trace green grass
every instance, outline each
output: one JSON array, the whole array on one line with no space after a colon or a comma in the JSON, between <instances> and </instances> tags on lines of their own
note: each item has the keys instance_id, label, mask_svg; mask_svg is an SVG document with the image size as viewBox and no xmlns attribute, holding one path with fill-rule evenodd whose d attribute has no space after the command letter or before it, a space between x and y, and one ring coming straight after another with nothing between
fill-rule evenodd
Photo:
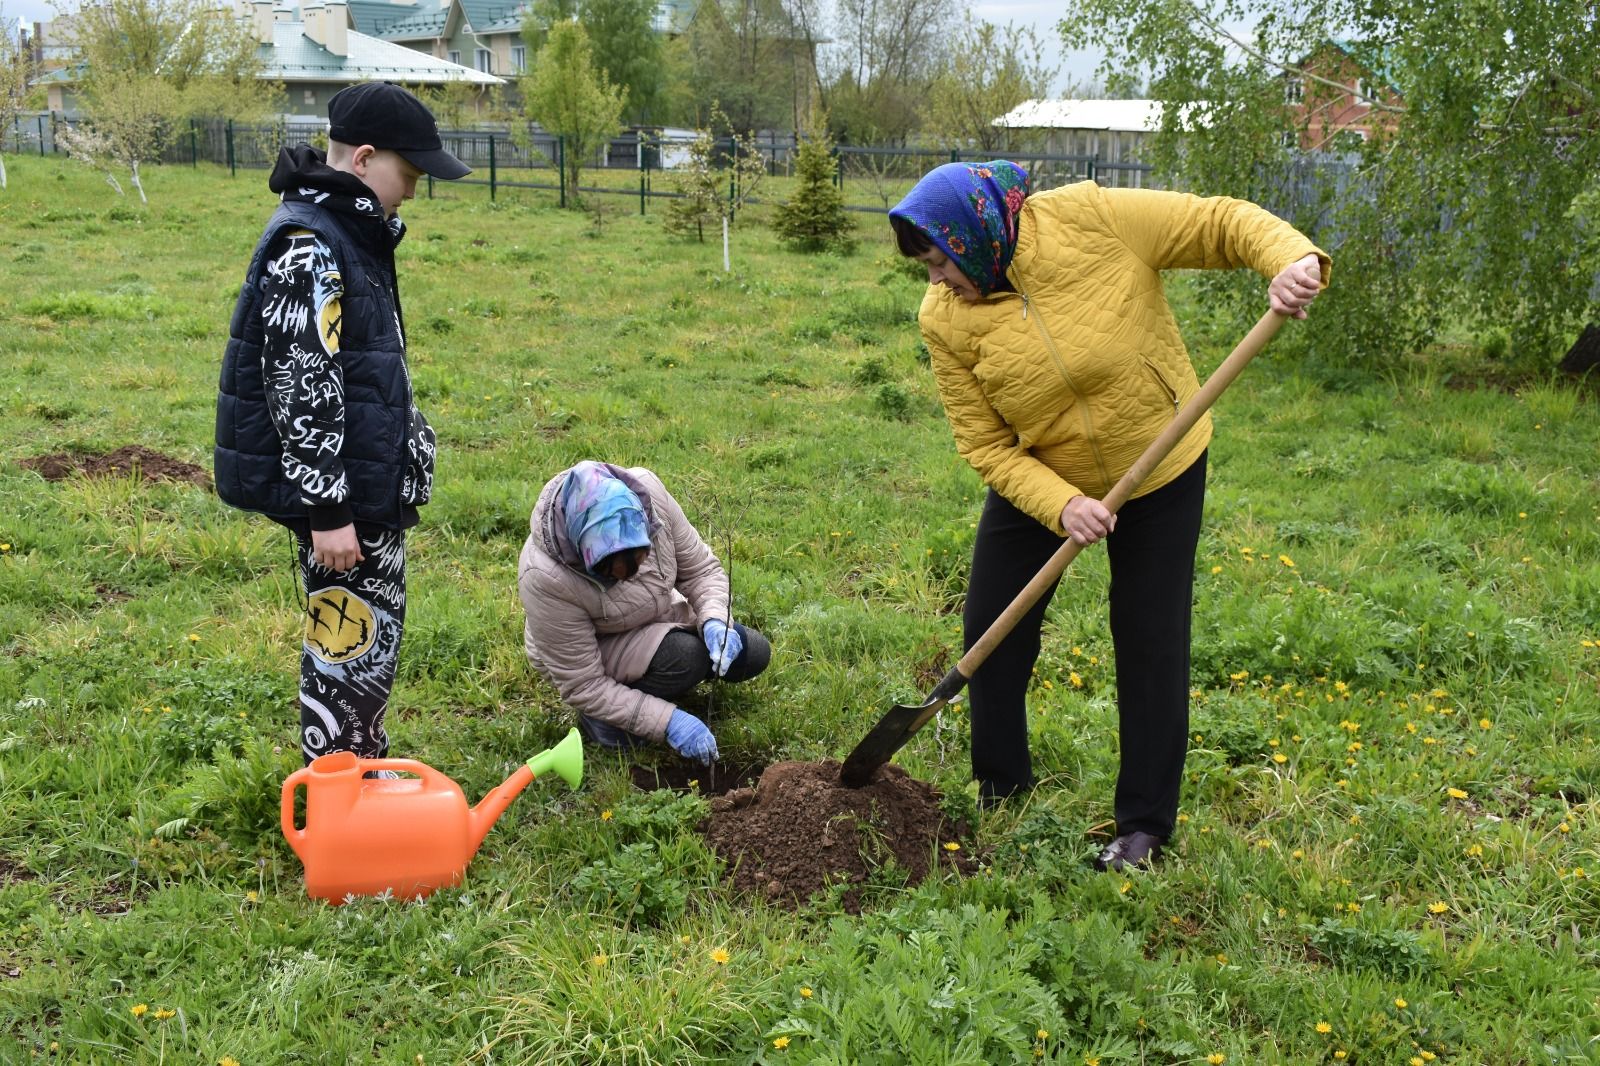
<instances>
[{"instance_id":1,"label":"green grass","mask_svg":"<svg viewBox=\"0 0 1600 1066\"><path fill-rule=\"evenodd\" d=\"M1160 872L1118 878L1086 869L1109 817L1117 747L1103 552L1085 552L1055 597L1032 701L1037 792L982 819L972 840L983 872L908 890L885 877L857 919L828 899L796 916L733 895L693 829L698 804L662 806L631 790L624 762L594 757L581 791L539 782L495 826L463 885L420 904L312 905L277 828L277 784L295 765L296 613L288 537L192 488L112 480L47 484L19 464L34 454L139 443L208 466L217 368L243 263L272 204L261 175L168 167L148 174L151 207L140 210L66 162L14 158L0 204L0 818L0 1060L95 1062L1059 1062L1233 1062L1595 1062L1600 1031L1599 876L1600 527L1594 478L1600 427L1592 397L1537 381L1517 391L1473 388L1470 362L1396 357L1381 375L1322 381L1306 368L1338 366L1338 351L1310 351L1292 326L1221 401L1196 596L1193 734L1180 831ZM892 702L923 694L957 647L960 596L981 486L954 454L912 321L922 286L898 266L876 222L853 258L787 255L752 211L734 233L731 275L714 247L667 240L657 210L604 220L554 209L548 193L463 190L412 205L401 260L416 389L442 440L437 495L412 539L410 627L388 723L396 753L429 761L478 797L570 722L523 660L514 568L532 501L549 475L586 456L654 467L731 565L738 616L772 635L775 664L762 680L717 694L714 722L725 756L754 759L841 757ZM968 810L967 725L959 708L911 742L900 761ZM1246 325L1215 313L1178 277L1171 287L1198 363L1214 367Z\"/></svg>"}]
</instances>

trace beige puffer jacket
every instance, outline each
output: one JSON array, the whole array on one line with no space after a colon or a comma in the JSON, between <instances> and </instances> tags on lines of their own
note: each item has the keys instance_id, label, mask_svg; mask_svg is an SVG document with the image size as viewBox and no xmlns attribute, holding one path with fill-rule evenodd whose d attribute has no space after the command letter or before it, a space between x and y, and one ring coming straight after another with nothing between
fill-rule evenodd
<instances>
[{"instance_id":1,"label":"beige puffer jacket","mask_svg":"<svg viewBox=\"0 0 1600 1066\"><path fill-rule=\"evenodd\" d=\"M519 594L525 610L525 651L531 663L575 710L650 740L662 741L674 704L627 686L644 675L664 636L675 628L699 629L703 621L728 618L729 590L724 569L656 475L645 468L607 467L642 499L647 515L652 547L635 576L607 587L584 570L580 555L568 537L559 499L566 470L545 485L531 514L530 531L519 560Z\"/></svg>"},{"instance_id":2,"label":"beige puffer jacket","mask_svg":"<svg viewBox=\"0 0 1600 1066\"><path fill-rule=\"evenodd\" d=\"M1175 268L1250 268L1269 278L1308 253L1320 256L1324 285L1331 269L1328 257L1291 226L1248 201L1148 190L1106 189L1084 182L1029 196L1022 209L1018 245L1007 277L1016 289L967 304L945 286L930 286L918 313L939 391L961 455L1003 497L1060 535L1062 509L1074 495L1103 498L1200 385L1164 295L1160 271ZM1142 484L1138 496L1172 481L1197 459L1212 438L1210 415L1204 416Z\"/></svg>"}]
</instances>

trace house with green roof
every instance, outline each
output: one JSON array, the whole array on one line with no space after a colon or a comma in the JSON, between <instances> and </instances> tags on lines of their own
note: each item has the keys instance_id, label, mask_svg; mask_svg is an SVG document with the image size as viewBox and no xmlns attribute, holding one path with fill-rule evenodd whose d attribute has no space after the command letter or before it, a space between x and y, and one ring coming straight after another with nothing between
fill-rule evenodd
<instances>
[{"instance_id":1,"label":"house with green roof","mask_svg":"<svg viewBox=\"0 0 1600 1066\"><path fill-rule=\"evenodd\" d=\"M287 118L325 118L328 99L340 89L357 82L388 80L414 89L459 83L471 85L484 95L503 82L500 77L358 31L355 22L369 17L371 12L353 13L347 0L304 0L297 8L267 0L253 0L246 15L258 42L258 55L262 62L261 78L284 85L282 113ZM39 79L47 90L50 109L70 118L79 110L72 90L82 75L82 67L65 67ZM383 4L405 13L408 5Z\"/></svg>"}]
</instances>

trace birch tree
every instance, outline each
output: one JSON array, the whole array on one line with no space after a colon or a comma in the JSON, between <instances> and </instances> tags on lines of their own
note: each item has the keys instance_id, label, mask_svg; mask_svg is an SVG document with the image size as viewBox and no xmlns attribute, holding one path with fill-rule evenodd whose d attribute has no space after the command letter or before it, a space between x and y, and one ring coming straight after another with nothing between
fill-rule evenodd
<instances>
[{"instance_id":1,"label":"birch tree","mask_svg":"<svg viewBox=\"0 0 1600 1066\"><path fill-rule=\"evenodd\" d=\"M1512 0L1463 10L1431 0L1316 0L1166 0L1130 5L1120 0L1072 0L1060 28L1068 47L1100 47L1108 56L1103 71L1148 73L1151 95L1166 105L1154 162L1172 178L1196 191L1249 197L1291 216L1334 253L1334 283L1305 330L1309 343L1371 362L1429 344L1454 322L1508 336L1510 357L1527 367L1545 366L1596 314L1594 273L1580 254L1586 233L1593 231L1595 202L1580 195L1594 188L1600 167L1600 65L1594 58L1600 19L1592 0ZM1327 135L1325 119L1355 101L1372 115L1368 137ZM1355 62L1342 74L1312 61L1332 43ZM1340 176L1327 151L1340 151L1349 169Z\"/></svg>"}]
</instances>

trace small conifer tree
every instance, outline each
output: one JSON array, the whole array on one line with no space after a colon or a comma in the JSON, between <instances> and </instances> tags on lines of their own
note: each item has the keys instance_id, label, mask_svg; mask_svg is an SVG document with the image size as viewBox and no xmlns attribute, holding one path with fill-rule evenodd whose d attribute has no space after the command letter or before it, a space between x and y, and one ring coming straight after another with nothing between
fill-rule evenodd
<instances>
[{"instance_id":1,"label":"small conifer tree","mask_svg":"<svg viewBox=\"0 0 1600 1066\"><path fill-rule=\"evenodd\" d=\"M781 240L797 250L812 252L831 250L847 252L854 247L854 223L845 210L842 190L834 184L835 162L825 121L814 118L798 148L796 167L798 187L793 199L779 206L773 224Z\"/></svg>"}]
</instances>

